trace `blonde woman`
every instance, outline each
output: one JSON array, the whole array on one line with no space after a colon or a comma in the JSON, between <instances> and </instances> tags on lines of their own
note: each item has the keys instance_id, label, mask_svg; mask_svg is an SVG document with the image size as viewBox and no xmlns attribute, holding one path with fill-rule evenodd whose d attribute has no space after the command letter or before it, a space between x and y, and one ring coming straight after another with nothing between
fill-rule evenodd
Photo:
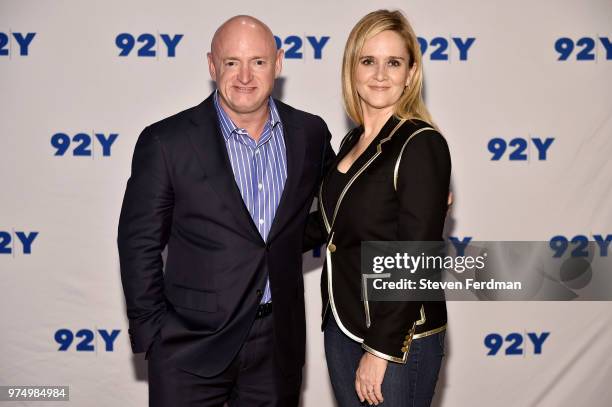
<instances>
[{"instance_id":1,"label":"blonde woman","mask_svg":"<svg viewBox=\"0 0 612 407\"><path fill-rule=\"evenodd\" d=\"M358 406L365 402L376 405L393 406L430 406L444 352L444 337L446 325L446 306L444 302L370 302L366 308L361 298L360 248L363 241L440 241L447 209L451 164L447 143L436 129L422 99L422 64L417 38L405 17L398 11L378 10L363 17L352 30L344 51L342 74L344 103L349 116L358 126L344 138L336 159L325 177L319 193L319 209L323 234L327 237L327 257L322 277L323 317L326 357L336 399L341 407Z\"/></svg>"}]
</instances>

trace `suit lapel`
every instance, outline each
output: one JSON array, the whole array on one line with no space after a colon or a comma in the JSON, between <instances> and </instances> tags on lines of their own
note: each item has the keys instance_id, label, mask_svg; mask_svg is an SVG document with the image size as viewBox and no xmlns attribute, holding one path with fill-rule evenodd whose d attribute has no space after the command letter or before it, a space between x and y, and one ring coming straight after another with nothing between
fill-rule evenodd
<instances>
[{"instance_id":1,"label":"suit lapel","mask_svg":"<svg viewBox=\"0 0 612 407\"><path fill-rule=\"evenodd\" d=\"M219 125L215 109L212 95L199 105L191 119L192 125L189 136L204 172L207 177L206 179L210 184L228 210L234 217L239 225L250 237L261 241L262 239L245 205L235 179L227 151Z\"/></svg>"},{"instance_id":2,"label":"suit lapel","mask_svg":"<svg viewBox=\"0 0 612 407\"><path fill-rule=\"evenodd\" d=\"M295 208L294 201L295 193L302 175L304 164L305 147L306 147L303 128L293 121L289 110L287 106L275 100L283 128L283 135L286 149L287 167L287 177L283 191L268 237L268 242L272 241L291 217Z\"/></svg>"}]
</instances>

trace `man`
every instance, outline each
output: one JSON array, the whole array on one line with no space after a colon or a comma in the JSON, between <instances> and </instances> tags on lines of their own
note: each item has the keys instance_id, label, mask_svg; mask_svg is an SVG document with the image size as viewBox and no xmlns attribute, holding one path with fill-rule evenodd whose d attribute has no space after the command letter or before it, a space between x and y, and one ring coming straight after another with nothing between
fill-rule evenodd
<instances>
[{"instance_id":1,"label":"man","mask_svg":"<svg viewBox=\"0 0 612 407\"><path fill-rule=\"evenodd\" d=\"M306 219L320 178L333 157L329 132L322 118L296 110L270 97L275 79L281 73L283 50L277 50L272 33L265 24L249 16L234 16L215 32L208 57L209 71L218 89L201 104L147 127L138 138L121 214L118 241L122 278L130 327L129 331L133 352L146 352L149 363L149 397L151 406L222 406L226 401L231 406L295 406L298 402L305 348L305 324L301 254ZM165 274L160 253L168 246Z\"/></svg>"}]
</instances>

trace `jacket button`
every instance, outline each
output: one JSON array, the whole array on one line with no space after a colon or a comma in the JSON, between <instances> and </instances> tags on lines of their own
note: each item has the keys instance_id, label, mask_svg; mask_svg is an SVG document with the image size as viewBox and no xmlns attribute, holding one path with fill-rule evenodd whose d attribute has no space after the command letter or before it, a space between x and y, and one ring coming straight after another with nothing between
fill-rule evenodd
<instances>
[{"instance_id":1,"label":"jacket button","mask_svg":"<svg viewBox=\"0 0 612 407\"><path fill-rule=\"evenodd\" d=\"M336 250L336 246L332 243L330 244L329 244L328 248L331 253L335 252Z\"/></svg>"},{"instance_id":2,"label":"jacket button","mask_svg":"<svg viewBox=\"0 0 612 407\"><path fill-rule=\"evenodd\" d=\"M256 292L257 297L260 298L264 295L263 294L262 290L258 289Z\"/></svg>"},{"instance_id":3,"label":"jacket button","mask_svg":"<svg viewBox=\"0 0 612 407\"><path fill-rule=\"evenodd\" d=\"M406 347L402 347L401 350L403 353L404 353L408 351L408 348Z\"/></svg>"},{"instance_id":4,"label":"jacket button","mask_svg":"<svg viewBox=\"0 0 612 407\"><path fill-rule=\"evenodd\" d=\"M411 335L409 334L405 336L405 339L408 340L411 338Z\"/></svg>"},{"instance_id":5,"label":"jacket button","mask_svg":"<svg viewBox=\"0 0 612 407\"><path fill-rule=\"evenodd\" d=\"M409 341L404 341L403 344L404 346L408 346L409 345Z\"/></svg>"}]
</instances>

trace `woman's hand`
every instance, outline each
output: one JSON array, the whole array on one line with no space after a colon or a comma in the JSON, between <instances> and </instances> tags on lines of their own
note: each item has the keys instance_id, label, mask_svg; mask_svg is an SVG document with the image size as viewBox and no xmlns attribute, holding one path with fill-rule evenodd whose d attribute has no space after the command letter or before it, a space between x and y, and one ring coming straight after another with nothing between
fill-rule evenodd
<instances>
[{"instance_id":1,"label":"woman's hand","mask_svg":"<svg viewBox=\"0 0 612 407\"><path fill-rule=\"evenodd\" d=\"M383 402L383 399L381 387L388 362L388 361L367 352L365 352L360 361L359 366L356 372L355 387L358 397L362 403L365 399L369 404L377 405Z\"/></svg>"}]
</instances>

